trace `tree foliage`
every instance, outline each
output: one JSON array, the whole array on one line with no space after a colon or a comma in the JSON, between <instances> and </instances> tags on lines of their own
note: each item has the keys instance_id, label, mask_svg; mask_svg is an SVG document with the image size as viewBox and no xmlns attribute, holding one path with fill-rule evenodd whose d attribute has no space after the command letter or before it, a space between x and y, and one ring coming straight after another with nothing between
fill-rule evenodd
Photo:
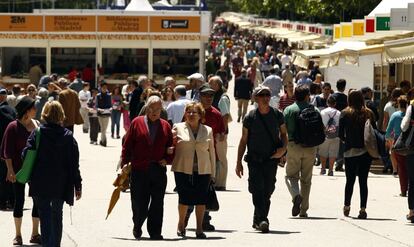
<instances>
[{"instance_id":1,"label":"tree foliage","mask_svg":"<svg viewBox=\"0 0 414 247\"><path fill-rule=\"evenodd\" d=\"M381 0L301 0L233 0L235 5L240 8L240 11L251 14L256 14L260 16L273 18L315 22L328 23L336 23L342 21L349 21L352 19L362 19L378 5Z\"/></svg>"}]
</instances>

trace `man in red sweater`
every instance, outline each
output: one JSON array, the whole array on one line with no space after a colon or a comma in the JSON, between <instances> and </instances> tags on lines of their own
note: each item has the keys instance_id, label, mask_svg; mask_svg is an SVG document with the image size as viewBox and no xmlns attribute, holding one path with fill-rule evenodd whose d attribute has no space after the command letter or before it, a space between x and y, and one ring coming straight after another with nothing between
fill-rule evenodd
<instances>
[{"instance_id":1,"label":"man in red sweater","mask_svg":"<svg viewBox=\"0 0 414 247\"><path fill-rule=\"evenodd\" d=\"M165 190L167 184L166 165L171 163L173 157L166 152L172 145L173 140L171 128L168 122L160 118L160 114L163 107L161 99L157 96L151 96L147 101L146 105L147 113L145 116L140 116L134 119L126 135L122 150L122 167L131 162L132 169L131 172L131 197L134 227L133 234L136 239L141 238L142 232L141 227L147 218L147 230L152 240L162 240L163 236L161 235L163 219L163 210Z\"/></svg>"}]
</instances>

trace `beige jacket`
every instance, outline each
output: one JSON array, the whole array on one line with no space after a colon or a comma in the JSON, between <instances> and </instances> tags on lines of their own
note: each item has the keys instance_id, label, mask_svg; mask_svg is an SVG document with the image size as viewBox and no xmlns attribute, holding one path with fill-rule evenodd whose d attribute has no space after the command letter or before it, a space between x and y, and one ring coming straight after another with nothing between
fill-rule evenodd
<instances>
[{"instance_id":1,"label":"beige jacket","mask_svg":"<svg viewBox=\"0 0 414 247\"><path fill-rule=\"evenodd\" d=\"M214 179L216 170L216 160L214 144L213 132L211 128L201 123L197 135L197 139L195 139L190 127L187 123L183 122L184 123L178 123L174 125L173 129L177 134L177 142L175 152L175 156L172 165L172 171L176 172L180 172L191 175L193 172L194 154L197 153L198 165L198 174L210 174Z\"/></svg>"}]
</instances>

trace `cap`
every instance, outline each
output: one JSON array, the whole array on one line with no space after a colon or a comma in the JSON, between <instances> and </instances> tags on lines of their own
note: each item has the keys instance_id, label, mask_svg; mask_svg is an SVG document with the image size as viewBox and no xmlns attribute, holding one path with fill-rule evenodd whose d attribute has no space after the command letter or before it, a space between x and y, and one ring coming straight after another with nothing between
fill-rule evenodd
<instances>
[{"instance_id":1,"label":"cap","mask_svg":"<svg viewBox=\"0 0 414 247\"><path fill-rule=\"evenodd\" d=\"M204 76L202 74L198 73L195 73L186 78L190 80L193 79L201 81L205 82L204 81Z\"/></svg>"},{"instance_id":2,"label":"cap","mask_svg":"<svg viewBox=\"0 0 414 247\"><path fill-rule=\"evenodd\" d=\"M211 87L209 84L210 83L205 83L200 87L199 91L200 89L200 94L214 94L215 92Z\"/></svg>"},{"instance_id":3,"label":"cap","mask_svg":"<svg viewBox=\"0 0 414 247\"><path fill-rule=\"evenodd\" d=\"M29 96L25 96L21 98L19 102L15 107L16 111L17 111L17 115L19 118L23 116L27 111L28 110L35 104L35 100Z\"/></svg>"},{"instance_id":4,"label":"cap","mask_svg":"<svg viewBox=\"0 0 414 247\"><path fill-rule=\"evenodd\" d=\"M256 96L260 95L261 94L267 93L271 94L271 89L269 87L263 86L260 86L256 87L253 91L253 95Z\"/></svg>"},{"instance_id":5,"label":"cap","mask_svg":"<svg viewBox=\"0 0 414 247\"><path fill-rule=\"evenodd\" d=\"M279 70L280 68L278 64L276 64L272 67L276 70Z\"/></svg>"},{"instance_id":6,"label":"cap","mask_svg":"<svg viewBox=\"0 0 414 247\"><path fill-rule=\"evenodd\" d=\"M166 83L170 81L174 81L176 80L172 77L170 76L167 76L166 78L165 76L164 83Z\"/></svg>"},{"instance_id":7,"label":"cap","mask_svg":"<svg viewBox=\"0 0 414 247\"><path fill-rule=\"evenodd\" d=\"M1 88L0 91L0 95L7 95L7 90L5 88Z\"/></svg>"}]
</instances>

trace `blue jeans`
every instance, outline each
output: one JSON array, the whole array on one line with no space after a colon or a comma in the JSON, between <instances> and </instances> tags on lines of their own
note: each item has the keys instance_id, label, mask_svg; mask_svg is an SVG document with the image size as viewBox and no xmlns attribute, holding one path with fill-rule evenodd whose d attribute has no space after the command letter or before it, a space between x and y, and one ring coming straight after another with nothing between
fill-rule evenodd
<instances>
[{"instance_id":1,"label":"blue jeans","mask_svg":"<svg viewBox=\"0 0 414 247\"><path fill-rule=\"evenodd\" d=\"M111 114L111 135L114 136L115 132L114 133L115 127L116 124L116 135L119 136L120 130L120 121L122 113L122 112L117 110L113 110Z\"/></svg>"},{"instance_id":2,"label":"blue jeans","mask_svg":"<svg viewBox=\"0 0 414 247\"><path fill-rule=\"evenodd\" d=\"M50 199L39 197L34 197L36 204L37 202L40 219L41 230L42 246L45 247L59 247L61 242L63 225L62 223L63 205L64 201L61 199Z\"/></svg>"}]
</instances>

